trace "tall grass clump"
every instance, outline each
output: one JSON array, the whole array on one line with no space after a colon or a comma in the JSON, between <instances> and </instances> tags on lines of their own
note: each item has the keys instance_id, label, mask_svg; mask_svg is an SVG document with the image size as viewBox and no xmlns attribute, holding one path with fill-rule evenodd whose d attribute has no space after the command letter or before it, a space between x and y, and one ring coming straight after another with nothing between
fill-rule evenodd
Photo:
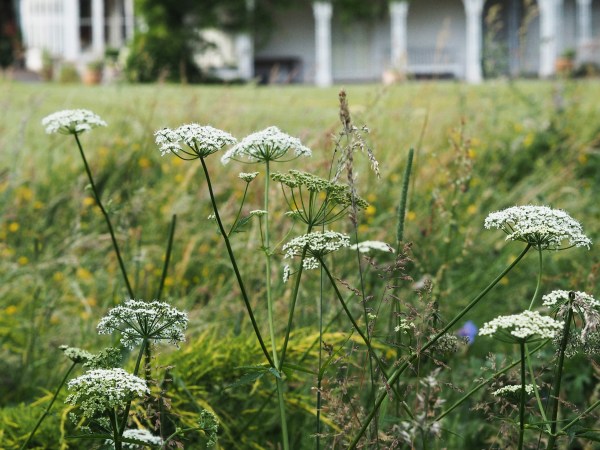
<instances>
[{"instance_id":1,"label":"tall grass clump","mask_svg":"<svg viewBox=\"0 0 600 450\"><path fill-rule=\"evenodd\" d=\"M2 437L14 448L464 448L559 448L596 442L596 409L600 401L593 384L598 345L599 303L593 296L597 270L593 241L598 231L585 210L588 200L573 201L555 192L548 173L566 166L573 170L568 179L585 193L596 183L585 166L595 163L593 149L581 147L567 125L576 122L574 109L554 110L549 122L504 122L520 114L534 121L540 114L534 102L525 102L517 112L499 109L492 144L471 136L479 118L471 115L464 91L459 116L441 117L415 107L416 98L403 98L404 109L394 107L393 91L362 100L369 105L356 115L344 90L338 94L337 123L315 138L287 123L257 121L257 130L239 128L229 131L199 123L192 102L181 112L146 118L135 127L126 121L113 127L110 119L86 109L61 110L42 120L61 165L42 167L70 196L48 183L48 205L37 205L64 243L42 229L19 233L32 197L44 198L44 189L8 180L2 201L13 197L19 216L8 217L2 251L30 252L9 272L34 288L34 298L28 300L8 274L4 279L24 305L4 310L25 320L16 328L4 317L2 336L7 355L22 355L20 363L5 361L35 382L33 386L19 386L2 411ZM401 116L417 125L409 143L395 135L386 140L387 149L375 144ZM109 136L114 131L139 133L139 144ZM55 350L65 361L45 380ZM232 121L215 113L210 123L231 129ZM511 85L507 93L521 99L533 94ZM36 417L23 419L23 402L32 403ZM443 135L445 144L431 144L428 135ZM573 161L563 153L571 148L580 153ZM366 119L384 127L380 130L360 123ZM428 85L422 89L455 89ZM391 115L378 118L383 107Z\"/></svg>"}]
</instances>

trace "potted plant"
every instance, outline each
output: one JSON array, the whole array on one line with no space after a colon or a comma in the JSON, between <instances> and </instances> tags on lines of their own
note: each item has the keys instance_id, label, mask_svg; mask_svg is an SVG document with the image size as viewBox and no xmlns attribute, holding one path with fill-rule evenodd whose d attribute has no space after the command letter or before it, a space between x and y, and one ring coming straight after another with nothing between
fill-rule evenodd
<instances>
[{"instance_id":1,"label":"potted plant","mask_svg":"<svg viewBox=\"0 0 600 450\"><path fill-rule=\"evenodd\" d=\"M104 60L96 60L87 64L83 76L83 80L84 84L89 85L94 85L100 83L102 79L102 72L104 65Z\"/></svg>"},{"instance_id":2,"label":"potted plant","mask_svg":"<svg viewBox=\"0 0 600 450\"><path fill-rule=\"evenodd\" d=\"M555 65L556 73L558 74L570 76L574 70L574 66L576 57L576 50L570 48L564 50L561 55L557 59Z\"/></svg>"}]
</instances>

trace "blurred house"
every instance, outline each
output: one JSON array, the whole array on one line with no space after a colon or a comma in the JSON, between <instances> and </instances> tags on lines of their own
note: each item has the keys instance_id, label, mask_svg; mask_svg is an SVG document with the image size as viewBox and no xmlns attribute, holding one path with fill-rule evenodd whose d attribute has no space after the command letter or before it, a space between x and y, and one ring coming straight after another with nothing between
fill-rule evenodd
<instances>
[{"instance_id":1,"label":"blurred house","mask_svg":"<svg viewBox=\"0 0 600 450\"><path fill-rule=\"evenodd\" d=\"M337 82L390 81L407 76L463 79L476 84L485 77L501 75L550 77L555 74L557 58L569 49L576 53L579 62L595 62L598 42L592 31L600 27L600 0L390 0L388 15L376 20L347 22L341 19L333 2L307 0L294 7L275 11L275 26L267 42L255 47L252 37L246 34L231 36L212 30L207 34L215 37L215 49L198 59L202 64L231 77L257 78L265 82L288 82L311 83L324 86ZM68 61L82 61L101 57L106 47L120 47L130 39L134 31L133 0L20 0L20 20L30 68L38 68L44 48L56 58Z\"/></svg>"},{"instance_id":2,"label":"blurred house","mask_svg":"<svg viewBox=\"0 0 600 450\"><path fill-rule=\"evenodd\" d=\"M24 44L26 49L25 64L28 69L38 71L42 69L43 59L46 55L57 60L81 64L104 58L106 48L118 49L124 46L133 35L134 27L133 0L20 0L18 13Z\"/></svg>"}]
</instances>

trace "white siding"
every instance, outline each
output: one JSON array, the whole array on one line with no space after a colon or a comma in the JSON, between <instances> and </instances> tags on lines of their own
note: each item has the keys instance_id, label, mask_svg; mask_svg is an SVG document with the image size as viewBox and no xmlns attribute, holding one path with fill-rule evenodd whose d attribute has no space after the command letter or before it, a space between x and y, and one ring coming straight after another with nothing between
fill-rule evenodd
<instances>
[{"instance_id":1,"label":"white siding","mask_svg":"<svg viewBox=\"0 0 600 450\"><path fill-rule=\"evenodd\" d=\"M466 22L464 6L461 0L450 0L442 2L438 0L421 0L414 2L410 2L408 13L408 64L409 72L424 73L446 73L450 72L462 77L464 73L465 61L465 34Z\"/></svg>"},{"instance_id":2,"label":"white siding","mask_svg":"<svg viewBox=\"0 0 600 450\"><path fill-rule=\"evenodd\" d=\"M274 19L274 28L271 32L269 41L263 45L258 44L255 50L255 59L297 58L301 64L299 77L302 82L313 82L315 75L315 29L313 13L310 5L293 9L286 9L277 13Z\"/></svg>"}]
</instances>

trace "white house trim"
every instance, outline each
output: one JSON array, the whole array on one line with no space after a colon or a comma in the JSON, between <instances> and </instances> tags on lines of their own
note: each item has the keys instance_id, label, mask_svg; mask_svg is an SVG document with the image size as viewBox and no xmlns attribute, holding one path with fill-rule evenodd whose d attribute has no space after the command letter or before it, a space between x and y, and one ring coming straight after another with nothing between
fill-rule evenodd
<instances>
[{"instance_id":1,"label":"white house trim","mask_svg":"<svg viewBox=\"0 0 600 450\"><path fill-rule=\"evenodd\" d=\"M577 0L576 6L577 10L577 19L578 31L577 40L578 46L585 46L589 44L592 39L592 0Z\"/></svg>"},{"instance_id":2,"label":"white house trim","mask_svg":"<svg viewBox=\"0 0 600 450\"><path fill-rule=\"evenodd\" d=\"M64 31L64 45L63 50L64 58L68 61L76 61L79 57L81 50L79 31L79 4L78 0L63 0L64 16L64 21L63 25Z\"/></svg>"},{"instance_id":3,"label":"white house trim","mask_svg":"<svg viewBox=\"0 0 600 450\"><path fill-rule=\"evenodd\" d=\"M468 83L479 83L483 80L481 63L482 59L482 16L484 0L463 0L465 8L466 18L466 59L465 78Z\"/></svg>"},{"instance_id":4,"label":"white house trim","mask_svg":"<svg viewBox=\"0 0 600 450\"><path fill-rule=\"evenodd\" d=\"M542 78L547 78L555 74L555 62L557 55L557 33L558 21L557 15L558 11L557 0L538 0L538 4L540 15L540 55L539 76Z\"/></svg>"},{"instance_id":5,"label":"white house trim","mask_svg":"<svg viewBox=\"0 0 600 450\"><path fill-rule=\"evenodd\" d=\"M389 3L390 20L391 42L391 67L395 70L402 74L406 73L407 67L407 19L409 6L407 1L393 1Z\"/></svg>"},{"instance_id":6,"label":"white house trim","mask_svg":"<svg viewBox=\"0 0 600 450\"><path fill-rule=\"evenodd\" d=\"M315 84L320 87L324 87L332 85L333 81L332 72L331 27L332 7L331 3L322 1L313 2L313 12L315 20L315 54L316 58L315 77Z\"/></svg>"},{"instance_id":7,"label":"white house trim","mask_svg":"<svg viewBox=\"0 0 600 450\"><path fill-rule=\"evenodd\" d=\"M104 0L92 0L92 51L96 57L100 58L104 56L105 48L104 21Z\"/></svg>"}]
</instances>

